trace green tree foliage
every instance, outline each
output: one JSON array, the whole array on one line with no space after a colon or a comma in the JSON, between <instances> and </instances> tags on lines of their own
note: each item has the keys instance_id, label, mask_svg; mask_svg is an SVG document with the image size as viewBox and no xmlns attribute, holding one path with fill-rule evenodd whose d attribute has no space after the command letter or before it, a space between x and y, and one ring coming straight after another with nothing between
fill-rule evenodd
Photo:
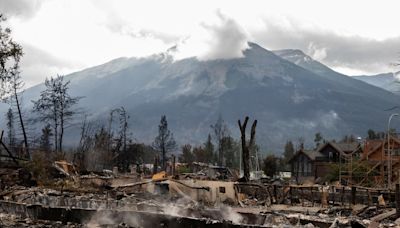
<instances>
[{"instance_id":1,"label":"green tree foliage","mask_svg":"<svg viewBox=\"0 0 400 228\"><path fill-rule=\"evenodd\" d=\"M210 161L207 156L207 152L204 147L200 146L197 146L193 148L193 151L194 161L205 163L209 163Z\"/></svg>"},{"instance_id":2,"label":"green tree foliage","mask_svg":"<svg viewBox=\"0 0 400 228\"><path fill-rule=\"evenodd\" d=\"M269 155L265 157L263 161L263 170L266 176L273 177L276 173L277 172L278 158L274 155Z\"/></svg>"},{"instance_id":3,"label":"green tree foliage","mask_svg":"<svg viewBox=\"0 0 400 228\"><path fill-rule=\"evenodd\" d=\"M129 167L133 165L139 165L152 163L154 162L154 158L157 153L151 146L146 145L142 143L128 143L125 151L122 151L118 154L117 163L120 171L127 172L129 171Z\"/></svg>"},{"instance_id":4,"label":"green tree foliage","mask_svg":"<svg viewBox=\"0 0 400 228\"><path fill-rule=\"evenodd\" d=\"M209 163L213 163L217 161L215 160L214 159L214 144L213 146L211 135L209 134L205 143L204 144L205 157L204 162Z\"/></svg>"},{"instance_id":5,"label":"green tree foliage","mask_svg":"<svg viewBox=\"0 0 400 228\"><path fill-rule=\"evenodd\" d=\"M323 144L323 137L321 133L319 132L318 131L315 135L314 141L315 143L316 148L318 148L321 144L322 142Z\"/></svg>"},{"instance_id":6,"label":"green tree foliage","mask_svg":"<svg viewBox=\"0 0 400 228\"><path fill-rule=\"evenodd\" d=\"M376 139L377 137L377 136L374 130L370 129L369 129L367 133L368 135L368 139Z\"/></svg>"},{"instance_id":7,"label":"green tree foliage","mask_svg":"<svg viewBox=\"0 0 400 228\"><path fill-rule=\"evenodd\" d=\"M339 173L342 172L342 182L346 184L350 184L345 181L348 181L350 177L350 170L352 170L350 182L354 184L362 183L362 186L370 187L374 187L375 178L380 175L377 169L373 170L375 171L369 172L373 166L367 162L369 161L361 161L355 157L352 163L340 163L342 164L334 163L330 164L329 173L324 177L325 181L330 182L339 181ZM368 175L365 174L368 173Z\"/></svg>"},{"instance_id":8,"label":"green tree foliage","mask_svg":"<svg viewBox=\"0 0 400 228\"><path fill-rule=\"evenodd\" d=\"M192 146L190 144L186 144L181 147L182 151L182 153L179 157L179 161L183 163L186 163L191 164L195 159L195 157L192 151Z\"/></svg>"},{"instance_id":9,"label":"green tree foliage","mask_svg":"<svg viewBox=\"0 0 400 228\"><path fill-rule=\"evenodd\" d=\"M291 142L290 140L286 142L284 149L284 161L287 162L293 157L294 153L294 146L292 142L292 140Z\"/></svg>"},{"instance_id":10,"label":"green tree foliage","mask_svg":"<svg viewBox=\"0 0 400 228\"><path fill-rule=\"evenodd\" d=\"M153 143L153 148L161 153L161 162L162 168L165 172L166 168L167 153L176 148L176 143L174 139L173 135L168 128L168 123L165 115L164 114L161 118L159 128L159 133L156 137Z\"/></svg>"},{"instance_id":11,"label":"green tree foliage","mask_svg":"<svg viewBox=\"0 0 400 228\"><path fill-rule=\"evenodd\" d=\"M234 168L238 169L240 165L240 144L230 136L227 136L223 138L222 141L223 150L225 154L225 165L230 168Z\"/></svg>"},{"instance_id":12,"label":"green tree foliage","mask_svg":"<svg viewBox=\"0 0 400 228\"><path fill-rule=\"evenodd\" d=\"M367 138L371 140L376 139L384 139L386 136L386 132L375 132L373 129L369 129L367 132L367 136L368 134ZM393 130L392 128L391 131L395 132L394 128Z\"/></svg>"}]
</instances>

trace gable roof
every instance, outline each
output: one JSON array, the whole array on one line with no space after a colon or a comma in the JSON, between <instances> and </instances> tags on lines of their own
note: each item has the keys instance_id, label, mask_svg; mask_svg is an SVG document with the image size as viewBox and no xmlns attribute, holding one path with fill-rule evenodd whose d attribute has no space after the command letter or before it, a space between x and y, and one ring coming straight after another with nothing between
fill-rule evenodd
<instances>
[{"instance_id":1,"label":"gable roof","mask_svg":"<svg viewBox=\"0 0 400 228\"><path fill-rule=\"evenodd\" d=\"M315 160L317 157L321 157L325 156L318 151L314 150L307 150L301 149L297 151L292 157L289 161L290 162L296 157L300 155L301 154L303 154L307 156L310 160L315 161Z\"/></svg>"},{"instance_id":2,"label":"gable roof","mask_svg":"<svg viewBox=\"0 0 400 228\"><path fill-rule=\"evenodd\" d=\"M358 150L360 146L360 143L356 142L344 143L336 143L332 142L331 144L335 146L337 148L346 153L350 153Z\"/></svg>"},{"instance_id":3,"label":"gable roof","mask_svg":"<svg viewBox=\"0 0 400 228\"><path fill-rule=\"evenodd\" d=\"M366 152L363 156L362 158L365 158L369 156L375 152L379 149L381 149L387 142L387 138L383 139L376 139L368 140L367 139L366 144L368 144L368 148L372 148L367 151L364 152ZM396 143L400 144L400 138L391 136L390 139L391 140L395 141Z\"/></svg>"},{"instance_id":4,"label":"gable roof","mask_svg":"<svg viewBox=\"0 0 400 228\"><path fill-rule=\"evenodd\" d=\"M361 149L361 144L357 142L352 142L348 143L344 142L340 143L332 142L328 142L321 146L318 150L320 152L327 147L330 146L340 153L342 157L343 156L348 156L349 154Z\"/></svg>"}]
</instances>

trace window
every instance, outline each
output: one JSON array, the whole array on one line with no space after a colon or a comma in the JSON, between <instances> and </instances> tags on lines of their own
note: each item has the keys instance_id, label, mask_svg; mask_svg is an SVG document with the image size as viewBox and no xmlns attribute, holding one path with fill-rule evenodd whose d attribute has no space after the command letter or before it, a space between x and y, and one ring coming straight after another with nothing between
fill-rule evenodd
<instances>
[{"instance_id":1,"label":"window","mask_svg":"<svg viewBox=\"0 0 400 228\"><path fill-rule=\"evenodd\" d=\"M397 149L393 149L391 150L392 154L392 155L396 156L400 156L400 148L395 148Z\"/></svg>"},{"instance_id":2,"label":"window","mask_svg":"<svg viewBox=\"0 0 400 228\"><path fill-rule=\"evenodd\" d=\"M225 187L219 187L219 192L221 193L225 193L226 192Z\"/></svg>"}]
</instances>

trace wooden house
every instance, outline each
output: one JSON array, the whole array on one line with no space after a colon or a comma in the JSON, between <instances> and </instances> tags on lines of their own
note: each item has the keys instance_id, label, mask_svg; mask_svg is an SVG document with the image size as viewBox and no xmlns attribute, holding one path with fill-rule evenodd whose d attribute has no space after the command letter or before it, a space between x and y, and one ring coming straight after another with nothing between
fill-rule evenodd
<instances>
[{"instance_id":1,"label":"wooden house","mask_svg":"<svg viewBox=\"0 0 400 228\"><path fill-rule=\"evenodd\" d=\"M332 164L338 164L347 162L350 158L355 157L359 157L362 153L362 149L359 143L355 142L351 143L343 143L327 142L315 150L307 150L301 149L295 153L293 157L288 161L291 165L292 176L296 178L299 181L310 179L316 180L317 179L324 179L332 170Z\"/></svg>"},{"instance_id":2,"label":"wooden house","mask_svg":"<svg viewBox=\"0 0 400 228\"><path fill-rule=\"evenodd\" d=\"M316 158L322 156L318 151L313 150L309 150L299 149L294 155L289 161L289 162L291 166L292 177L296 178L296 180L315 179L317 174L316 172L315 165Z\"/></svg>"},{"instance_id":3,"label":"wooden house","mask_svg":"<svg viewBox=\"0 0 400 228\"><path fill-rule=\"evenodd\" d=\"M357 184L364 184L367 180L376 182L373 184L380 186L387 186L388 182L389 174L389 170L391 170L391 183L398 182L400 179L400 139L396 136L390 136L389 145L387 139L382 139L366 140L363 153L360 159L361 162L365 162L369 164L369 168L365 174L365 178Z\"/></svg>"}]
</instances>

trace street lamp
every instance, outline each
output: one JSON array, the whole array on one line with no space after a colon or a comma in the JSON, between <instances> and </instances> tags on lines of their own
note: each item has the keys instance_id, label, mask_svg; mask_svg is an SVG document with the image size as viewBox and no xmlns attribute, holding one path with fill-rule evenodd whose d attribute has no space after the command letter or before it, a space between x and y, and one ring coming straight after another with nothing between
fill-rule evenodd
<instances>
[{"instance_id":1,"label":"street lamp","mask_svg":"<svg viewBox=\"0 0 400 228\"><path fill-rule=\"evenodd\" d=\"M389 190L391 186L392 170L392 155L390 149L390 123L393 117L395 116L399 116L400 114L396 113L392 114L391 114L388 121L387 132L387 148L389 157L388 172L388 186Z\"/></svg>"}]
</instances>

